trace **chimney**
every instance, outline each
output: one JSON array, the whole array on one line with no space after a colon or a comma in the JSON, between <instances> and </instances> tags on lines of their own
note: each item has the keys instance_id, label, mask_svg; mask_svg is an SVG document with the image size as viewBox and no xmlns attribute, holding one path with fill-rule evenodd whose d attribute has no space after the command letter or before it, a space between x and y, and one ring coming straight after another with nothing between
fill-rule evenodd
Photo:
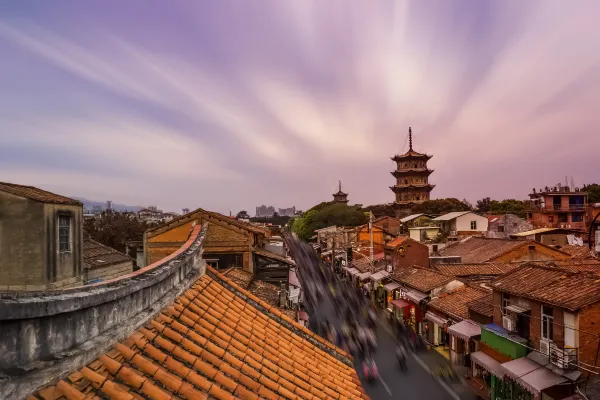
<instances>
[{"instance_id":1,"label":"chimney","mask_svg":"<svg viewBox=\"0 0 600 400\"><path fill-rule=\"evenodd\" d=\"M529 255L530 261L535 261L536 257L536 249L535 245L529 245L528 247L529 251Z\"/></svg>"}]
</instances>

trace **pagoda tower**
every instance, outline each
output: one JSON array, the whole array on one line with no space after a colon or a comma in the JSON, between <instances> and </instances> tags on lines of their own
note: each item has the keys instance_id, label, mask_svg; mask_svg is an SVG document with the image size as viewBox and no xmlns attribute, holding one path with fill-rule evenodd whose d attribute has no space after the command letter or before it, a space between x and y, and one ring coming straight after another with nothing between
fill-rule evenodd
<instances>
[{"instance_id":1,"label":"pagoda tower","mask_svg":"<svg viewBox=\"0 0 600 400\"><path fill-rule=\"evenodd\" d=\"M409 126L409 151L402 155L396 155L390 159L397 163L396 170L390 173L396 178L396 184L390 188L395 194L395 201L393 204L397 218L409 214L413 206L430 199L430 193L436 185L429 184L429 175L434 171L427 168L427 162L432 156L414 151L412 145L412 131Z\"/></svg>"},{"instance_id":2,"label":"pagoda tower","mask_svg":"<svg viewBox=\"0 0 600 400\"><path fill-rule=\"evenodd\" d=\"M334 200L334 202L347 203L348 203L348 199L347 198L348 194L343 192L342 191L341 185L341 181L339 181L339 187L338 192L333 194Z\"/></svg>"}]
</instances>

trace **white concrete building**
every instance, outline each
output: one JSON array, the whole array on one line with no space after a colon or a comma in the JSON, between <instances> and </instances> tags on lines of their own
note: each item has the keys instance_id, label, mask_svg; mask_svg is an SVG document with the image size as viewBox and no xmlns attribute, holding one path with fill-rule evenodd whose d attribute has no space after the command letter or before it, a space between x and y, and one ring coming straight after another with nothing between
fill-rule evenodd
<instances>
[{"instance_id":1,"label":"white concrete building","mask_svg":"<svg viewBox=\"0 0 600 400\"><path fill-rule=\"evenodd\" d=\"M440 229L444 232L452 236L459 235L482 234L486 233L488 230L488 218L469 211L463 212L452 212L433 219L432 222L440 226Z\"/></svg>"}]
</instances>

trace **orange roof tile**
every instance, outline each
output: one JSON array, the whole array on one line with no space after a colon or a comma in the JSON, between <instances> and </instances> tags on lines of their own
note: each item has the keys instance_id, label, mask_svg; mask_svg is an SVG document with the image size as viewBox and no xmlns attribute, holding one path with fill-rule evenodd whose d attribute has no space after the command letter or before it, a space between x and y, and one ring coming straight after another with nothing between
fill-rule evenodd
<instances>
[{"instance_id":1,"label":"orange roof tile","mask_svg":"<svg viewBox=\"0 0 600 400\"><path fill-rule=\"evenodd\" d=\"M386 244L387 247L395 247L401 244L410 237L407 236L400 236L391 241Z\"/></svg>"},{"instance_id":2,"label":"orange roof tile","mask_svg":"<svg viewBox=\"0 0 600 400\"><path fill-rule=\"evenodd\" d=\"M436 288L444 286L454 280L454 278L449 276L443 275L430 269L426 269L414 267L412 268L398 270L393 273L391 277L393 280L410 287L423 292L428 292Z\"/></svg>"},{"instance_id":3,"label":"orange roof tile","mask_svg":"<svg viewBox=\"0 0 600 400\"><path fill-rule=\"evenodd\" d=\"M200 278L157 317L96 360L62 380L35 393L32 398L41 400L50 395L57 400L90 398L133 399L143 398L164 399L184 398L189 399L247 399L270 398L277 399L340 398L367 399L354 370L350 356L243 289L227 277L209 267L207 274Z\"/></svg>"}]
</instances>

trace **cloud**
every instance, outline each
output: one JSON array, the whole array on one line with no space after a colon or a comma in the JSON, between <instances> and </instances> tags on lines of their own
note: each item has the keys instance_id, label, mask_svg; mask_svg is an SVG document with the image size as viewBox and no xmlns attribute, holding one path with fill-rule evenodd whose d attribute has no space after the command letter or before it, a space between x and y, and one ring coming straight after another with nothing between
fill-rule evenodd
<instances>
[{"instance_id":1,"label":"cloud","mask_svg":"<svg viewBox=\"0 0 600 400\"><path fill-rule=\"evenodd\" d=\"M20 133L17 138L0 138L1 146L32 154L68 152L76 165L114 175L119 167L128 174L153 176L156 182L190 197L179 202L189 204L198 197L218 207L251 209L255 202L306 207L328 198L339 178L354 201L366 204L392 201L391 155L405 150L407 127L413 126L416 148L433 154L435 197L525 197L531 186L542 186L568 173L585 182L596 178L583 165L593 162L600 137L594 134L600 123L595 107L600 99L600 40L594 18L600 7L594 0L566 4L562 1L508 2L384 1L366 4L343 1L296 1L238 4L221 1L218 6L193 3L163 18L160 6L147 8L148 20L115 8L99 15L77 8L78 29L41 17L35 21L0 21L0 40L12 47L5 53L17 64L34 55L38 63L16 72L20 80L31 81L56 74L64 88L50 108L47 92L40 95L24 83L14 83L18 106L6 100L14 94L4 92L5 115L19 110L20 120L2 118L0 128ZM516 183L514 165L537 164ZM184 186L190 179L211 190L204 192ZM171 193L156 194L158 201L169 205ZM31 109L24 110L24 90L31 95ZM114 189L104 180L97 180L109 194ZM150 179L142 178L139 189L151 187ZM119 143L118 148L102 147L106 141ZM76 30L89 24L92 28L82 35ZM118 165L117 169L102 168L103 162ZM56 157L48 158L46 165L57 165ZM110 18L118 12L121 25ZM74 106L73 98L84 99ZM161 25L151 24L157 17Z\"/></svg>"}]
</instances>

